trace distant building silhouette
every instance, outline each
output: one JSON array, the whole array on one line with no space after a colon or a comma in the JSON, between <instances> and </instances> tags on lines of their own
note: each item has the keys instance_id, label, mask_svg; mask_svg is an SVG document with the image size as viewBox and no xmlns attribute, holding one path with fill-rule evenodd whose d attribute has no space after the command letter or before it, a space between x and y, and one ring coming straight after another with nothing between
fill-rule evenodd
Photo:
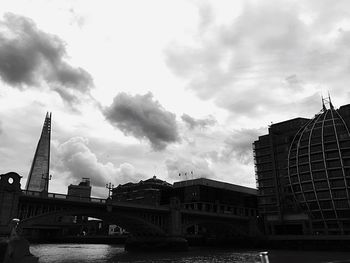
<instances>
[{"instance_id":1,"label":"distant building silhouette","mask_svg":"<svg viewBox=\"0 0 350 263\"><path fill-rule=\"evenodd\" d=\"M121 184L112 190L112 200L116 201L125 202L129 202L141 204L154 205L158 205L167 201L163 201L163 192L167 190L172 189L172 185L168 183L153 176L153 177L144 181L141 181L137 183L131 183L131 182L121 185Z\"/></svg>"},{"instance_id":2,"label":"distant building silhouette","mask_svg":"<svg viewBox=\"0 0 350 263\"><path fill-rule=\"evenodd\" d=\"M84 199L89 199L91 196L91 191L90 178L82 178L82 181L77 185L70 184L68 187L68 189L67 194L69 199L77 199L75 200Z\"/></svg>"},{"instance_id":3,"label":"distant building silhouette","mask_svg":"<svg viewBox=\"0 0 350 263\"><path fill-rule=\"evenodd\" d=\"M49 174L50 162L50 150L51 128L51 113L47 113L45 119L40 139L37 146L28 177L26 185L26 190L35 191L48 191Z\"/></svg>"},{"instance_id":4,"label":"distant building silhouette","mask_svg":"<svg viewBox=\"0 0 350 263\"><path fill-rule=\"evenodd\" d=\"M77 185L70 184L68 187L67 194L67 199L72 200L90 200L91 196L91 191L90 178L82 178L82 181ZM87 216L76 216L74 221L77 223L86 223L90 220Z\"/></svg>"},{"instance_id":5,"label":"distant building silhouette","mask_svg":"<svg viewBox=\"0 0 350 263\"><path fill-rule=\"evenodd\" d=\"M263 220L266 233L270 235L300 234L321 235L350 235L350 200L349 196L350 178L350 104L335 109L329 98L323 101L322 110L311 119L297 118L274 124L269 127L269 133L260 137L253 143L257 184L259 194L258 199L258 205L259 213ZM328 109L323 103L328 101Z\"/></svg>"}]
</instances>

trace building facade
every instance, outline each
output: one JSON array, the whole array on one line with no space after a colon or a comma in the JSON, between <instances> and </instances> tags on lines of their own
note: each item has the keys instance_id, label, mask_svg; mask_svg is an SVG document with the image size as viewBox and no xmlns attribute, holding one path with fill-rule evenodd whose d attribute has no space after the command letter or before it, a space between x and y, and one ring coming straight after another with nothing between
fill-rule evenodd
<instances>
[{"instance_id":1,"label":"building facade","mask_svg":"<svg viewBox=\"0 0 350 263\"><path fill-rule=\"evenodd\" d=\"M91 196L91 190L90 179L88 178L82 178L82 181L77 185L70 184L68 187L68 189L67 194L69 199L79 199L90 198Z\"/></svg>"},{"instance_id":2,"label":"building facade","mask_svg":"<svg viewBox=\"0 0 350 263\"><path fill-rule=\"evenodd\" d=\"M255 217L257 214L257 190L252 188L217 181L204 178L176 182L172 185L155 177L136 183L128 183L117 187L112 190L112 200L116 202L130 202L139 204L154 205L169 205L172 198L177 198L183 208L187 209L205 211L209 212L233 214L241 216L250 216Z\"/></svg>"},{"instance_id":3,"label":"building facade","mask_svg":"<svg viewBox=\"0 0 350 263\"><path fill-rule=\"evenodd\" d=\"M118 186L112 190L112 200L118 202L130 202L139 204L152 205L156 206L164 203L168 203L167 201L163 201L164 195L162 194L172 189L172 185L165 181L158 179L155 175L153 177L147 180L136 183L128 183Z\"/></svg>"},{"instance_id":4,"label":"building facade","mask_svg":"<svg viewBox=\"0 0 350 263\"><path fill-rule=\"evenodd\" d=\"M323 109L311 119L298 118L271 125L268 134L261 136L253 144L257 184L259 194L258 201L259 214L264 222L265 232L270 235L343 235L350 234L350 200L349 196L350 176L350 135L349 131L350 119L350 104L335 109L328 98L328 109L323 103Z\"/></svg>"},{"instance_id":5,"label":"building facade","mask_svg":"<svg viewBox=\"0 0 350 263\"><path fill-rule=\"evenodd\" d=\"M175 182L172 195L177 197L184 208L209 212L232 214L242 216L248 216L255 217L257 213L257 191L258 190L246 187L204 178L199 178L197 179Z\"/></svg>"}]
</instances>

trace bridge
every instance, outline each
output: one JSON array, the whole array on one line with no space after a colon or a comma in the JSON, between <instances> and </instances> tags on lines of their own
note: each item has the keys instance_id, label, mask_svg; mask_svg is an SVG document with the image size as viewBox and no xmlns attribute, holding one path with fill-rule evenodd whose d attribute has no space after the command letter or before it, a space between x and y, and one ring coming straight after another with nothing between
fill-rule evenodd
<instances>
[{"instance_id":1,"label":"bridge","mask_svg":"<svg viewBox=\"0 0 350 263\"><path fill-rule=\"evenodd\" d=\"M86 216L100 219L108 223L117 225L127 230L132 235L127 242L128 248L143 246L148 242L158 242L183 249L187 244L185 239L187 229L192 226L202 226L217 237L244 239L255 238L258 232L255 213L236 213L218 209L214 211L206 210L201 206L195 204L181 204L178 198L172 198L168 205L153 205L135 204L127 202L114 201L111 199L87 198L56 193L22 190L20 182L21 178L17 173L11 172L0 176L0 233L5 234L9 232L8 223L13 218L20 218L20 228L24 229L42 225L55 218L67 216Z\"/></svg>"}]
</instances>

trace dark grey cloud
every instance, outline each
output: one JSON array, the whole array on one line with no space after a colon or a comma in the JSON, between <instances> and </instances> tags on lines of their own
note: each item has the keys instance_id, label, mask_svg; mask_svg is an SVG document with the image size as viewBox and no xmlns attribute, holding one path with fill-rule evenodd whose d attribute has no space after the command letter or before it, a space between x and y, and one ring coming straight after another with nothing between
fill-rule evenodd
<instances>
[{"instance_id":1,"label":"dark grey cloud","mask_svg":"<svg viewBox=\"0 0 350 263\"><path fill-rule=\"evenodd\" d=\"M182 120L187 124L190 129L194 129L198 127L201 128L206 128L206 127L215 125L217 121L216 120L213 116L210 116L206 118L200 119L196 119L186 114L183 114L181 117Z\"/></svg>"},{"instance_id":2,"label":"dark grey cloud","mask_svg":"<svg viewBox=\"0 0 350 263\"><path fill-rule=\"evenodd\" d=\"M219 155L220 161L231 161L234 159L244 164L251 164L253 160L253 156L252 143L257 140L259 136L266 134L267 132L266 128L252 129L247 129L243 128L245 129L234 130L230 136L224 141L224 146Z\"/></svg>"},{"instance_id":3,"label":"dark grey cloud","mask_svg":"<svg viewBox=\"0 0 350 263\"><path fill-rule=\"evenodd\" d=\"M81 68L76 68L70 65L64 60L67 55L64 42L58 37L47 33L40 30L31 19L17 15L9 13L4 15L4 19L0 21L0 76L2 80L12 86L22 89L29 87L34 88L42 87L44 83L50 88L55 91L61 96L63 100L71 104L77 101L79 97L89 95L90 88L93 86L92 78L88 72Z\"/></svg>"},{"instance_id":4,"label":"dark grey cloud","mask_svg":"<svg viewBox=\"0 0 350 263\"><path fill-rule=\"evenodd\" d=\"M252 150L252 143L259 138L258 137L267 133L267 127L263 128L245 128L233 130L232 134L225 139L224 140L224 145L221 150L209 152L206 155L214 161L220 161L229 162L236 160L243 164L251 164L253 159ZM321 108L321 99L317 94L313 94L298 101L291 101L281 105L269 105L272 107L278 107L281 112L288 112L288 115L282 115L275 119L273 123L277 123L280 121L285 121L286 119L298 117L304 117L311 118L313 114L318 112ZM235 103L231 105L226 105L233 111L243 114L250 111L256 112L260 111L262 112L266 110L259 103L259 101L265 99L260 96L253 96L253 90L252 92L252 98L248 105L243 100L241 104ZM268 105L263 106L268 108ZM305 117L305 112L308 114ZM270 103L274 103L272 100ZM256 109L255 107L260 107Z\"/></svg>"},{"instance_id":5,"label":"dark grey cloud","mask_svg":"<svg viewBox=\"0 0 350 263\"><path fill-rule=\"evenodd\" d=\"M187 80L187 88L192 90L203 100L213 99L217 106L230 110L232 115L253 118L257 115L266 116L271 113L287 109L286 105L302 103L311 94L307 92L310 87L325 88L330 90L333 96L343 96L343 89L350 82L349 65L350 53L348 46L350 42L349 31L340 27L348 18L348 14L344 10L350 9L350 2L342 1L333 6L330 1L321 1L321 5L313 1L298 2L292 1L271 1L267 2L251 1L245 1L242 11L238 17L233 17L230 23L223 24L218 22L212 10L208 10L208 6L199 3L199 16L198 33L190 44L172 43L165 51L167 65L175 74Z\"/></svg>"},{"instance_id":6,"label":"dark grey cloud","mask_svg":"<svg viewBox=\"0 0 350 263\"><path fill-rule=\"evenodd\" d=\"M291 85L295 85L300 83L300 82L295 74L293 75L289 75L291 76L286 77L286 81Z\"/></svg>"},{"instance_id":7,"label":"dark grey cloud","mask_svg":"<svg viewBox=\"0 0 350 263\"><path fill-rule=\"evenodd\" d=\"M155 150L164 150L168 144L180 141L175 114L165 110L158 101L154 101L152 93L148 93L144 95L137 95L133 96L125 93L119 93L114 99L112 105L108 107L104 110L104 114L108 121L127 135L131 135L137 138L144 139L148 139Z\"/></svg>"},{"instance_id":8,"label":"dark grey cloud","mask_svg":"<svg viewBox=\"0 0 350 263\"><path fill-rule=\"evenodd\" d=\"M80 182L83 177L90 178L92 185L98 187L104 187L106 183L111 182L116 185L125 183L131 181L136 181L147 178L144 174L138 173L132 165L128 163L123 163L119 165L119 167L110 162L103 163L99 161L95 153L90 150L88 141L86 138L78 137L74 137L60 144L53 144L53 152L52 169L58 171L59 174L68 174L69 183L75 183Z\"/></svg>"}]
</instances>

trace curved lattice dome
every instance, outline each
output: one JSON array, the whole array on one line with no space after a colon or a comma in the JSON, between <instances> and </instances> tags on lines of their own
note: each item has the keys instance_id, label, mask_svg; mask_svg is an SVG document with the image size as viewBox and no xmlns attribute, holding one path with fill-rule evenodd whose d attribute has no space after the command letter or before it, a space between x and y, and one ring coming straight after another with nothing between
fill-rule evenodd
<instances>
[{"instance_id":1,"label":"curved lattice dome","mask_svg":"<svg viewBox=\"0 0 350 263\"><path fill-rule=\"evenodd\" d=\"M291 144L288 156L288 177L294 197L301 207L311 218L314 230L330 233L338 233L342 229L345 222L349 222L350 214L350 194L349 190L350 184L350 135L349 130L344 120L338 111L331 104L328 110L324 105L323 110L301 128L295 136Z\"/></svg>"}]
</instances>

